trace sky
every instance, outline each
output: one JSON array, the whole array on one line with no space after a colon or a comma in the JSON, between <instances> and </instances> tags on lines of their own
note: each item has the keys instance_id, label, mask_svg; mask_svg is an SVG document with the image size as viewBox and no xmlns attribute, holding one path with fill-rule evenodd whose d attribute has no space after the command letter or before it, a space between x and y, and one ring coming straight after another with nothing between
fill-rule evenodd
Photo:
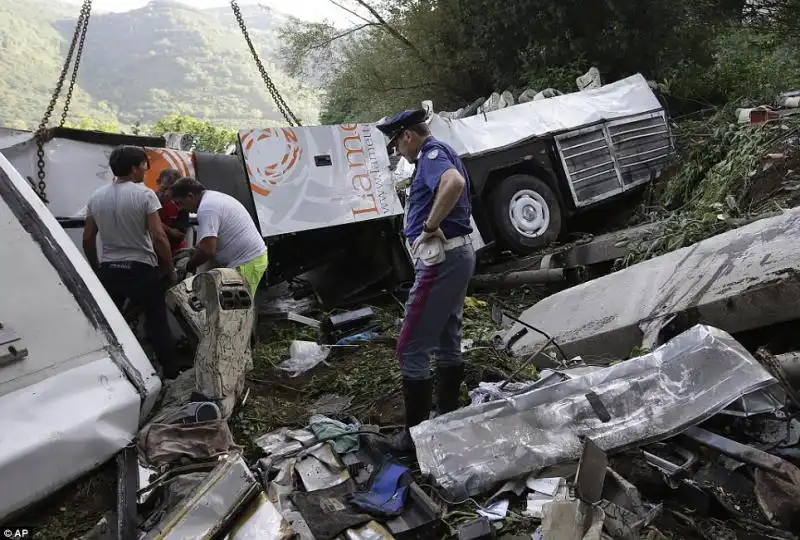
<instances>
[{"instance_id":1,"label":"sky","mask_svg":"<svg viewBox=\"0 0 800 540\"><path fill-rule=\"evenodd\" d=\"M304 20L315 21L320 21L327 18L333 20L337 26L345 27L350 26L351 15L337 7L328 0L240 0L240 5L259 3L266 6ZM142 7L147 4L150 0L93 0L93 7L100 11L108 11L121 12ZM225 6L230 6L229 0L178 0L199 9ZM82 0L66 0L67 2L78 6L82 4Z\"/></svg>"}]
</instances>

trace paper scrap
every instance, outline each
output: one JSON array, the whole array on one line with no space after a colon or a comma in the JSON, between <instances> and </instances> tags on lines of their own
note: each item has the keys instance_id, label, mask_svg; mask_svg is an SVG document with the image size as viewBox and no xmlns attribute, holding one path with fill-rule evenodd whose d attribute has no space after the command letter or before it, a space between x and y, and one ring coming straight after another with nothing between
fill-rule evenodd
<instances>
[{"instance_id":1,"label":"paper scrap","mask_svg":"<svg viewBox=\"0 0 800 540\"><path fill-rule=\"evenodd\" d=\"M477 511L478 514L486 518L490 521L499 521L505 519L509 508L509 500L505 499L495 502L484 508Z\"/></svg>"},{"instance_id":2,"label":"paper scrap","mask_svg":"<svg viewBox=\"0 0 800 540\"><path fill-rule=\"evenodd\" d=\"M544 494L537 491L530 492L527 497L527 504L526 509L523 513L524 516L539 519L543 519L544 513L544 506L555 501L560 501L567 500L569 496L569 489L563 478L559 478L560 482L556 491L553 495Z\"/></svg>"},{"instance_id":3,"label":"paper scrap","mask_svg":"<svg viewBox=\"0 0 800 540\"><path fill-rule=\"evenodd\" d=\"M554 497L561 487L565 482L565 478L536 478L530 477L526 482L528 489L543 494Z\"/></svg>"},{"instance_id":4,"label":"paper scrap","mask_svg":"<svg viewBox=\"0 0 800 540\"><path fill-rule=\"evenodd\" d=\"M534 492L528 494L526 510L522 513L527 517L538 519L542 519L543 517L544 505L548 504L554 501L553 497Z\"/></svg>"}]
</instances>

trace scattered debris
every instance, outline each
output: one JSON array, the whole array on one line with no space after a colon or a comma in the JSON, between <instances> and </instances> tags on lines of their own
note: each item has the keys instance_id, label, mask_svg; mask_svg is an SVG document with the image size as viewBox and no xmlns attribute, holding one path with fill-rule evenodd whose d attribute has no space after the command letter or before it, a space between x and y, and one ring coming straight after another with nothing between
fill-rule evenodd
<instances>
[{"instance_id":1,"label":"scattered debris","mask_svg":"<svg viewBox=\"0 0 800 540\"><path fill-rule=\"evenodd\" d=\"M795 270L800 264L797 232L800 228L800 209L793 210L702 241L689 248L675 251L548 297L520 315L522 323L533 324L551 336L567 355L579 355L592 363L605 363L627 357L630 351L646 342L661 345L667 336L675 335L701 321L734 333L800 318L800 303L793 301L800 293L800 285ZM518 322L502 336L503 346L516 357L529 355L545 344L549 339Z\"/></svg>"},{"instance_id":2,"label":"scattered debris","mask_svg":"<svg viewBox=\"0 0 800 540\"><path fill-rule=\"evenodd\" d=\"M353 398L349 396L342 396L334 394L327 394L322 396L318 399L309 407L308 411L310 414L331 415L339 415L345 412L351 405L353 401Z\"/></svg>"},{"instance_id":3,"label":"scattered debris","mask_svg":"<svg viewBox=\"0 0 800 540\"><path fill-rule=\"evenodd\" d=\"M184 282L170 304L173 312L195 334L199 347L194 368L170 383L161 408L141 430L134 453L138 452L138 527L141 538L313 539L384 540L458 536L466 540L503 538L660 540L674 526L708 538L733 538L740 529L753 537L788 538L799 530L800 470L800 421L795 418L800 402L800 353L752 355L728 333L798 318L794 245L800 214L792 211L547 298L515 321L510 309L474 296L465 300L463 353L470 358L466 387L472 405L421 424L413 430L418 462L388 456L384 433L390 432L397 386L391 358L398 311L374 307L330 315L310 311L316 300L289 284L256 303L272 317L266 341L252 354L247 336L252 325L236 292L238 286L221 274ZM502 272L476 276L475 288L514 286L527 306L540 294L526 284L572 279L576 270L646 245L660 224L648 224L624 240L618 234L512 264ZM792 161L789 149L766 153L760 172ZM745 212L738 197L728 196L719 212L723 221ZM118 516L107 515L96 529L97 534L113 532ZM500 351L491 346L491 334L507 326ZM524 100L540 99L545 93L525 95ZM212 308L195 309L200 298Z\"/></svg>"},{"instance_id":4,"label":"scattered debris","mask_svg":"<svg viewBox=\"0 0 800 540\"><path fill-rule=\"evenodd\" d=\"M290 358L278 366L279 369L289 372L292 377L296 377L312 369L327 359L331 351L329 346L320 345L314 342L297 340L292 342L289 352Z\"/></svg>"},{"instance_id":5,"label":"scattered debris","mask_svg":"<svg viewBox=\"0 0 800 540\"><path fill-rule=\"evenodd\" d=\"M478 494L495 483L579 457L582 437L589 437L607 453L669 437L716 414L742 395L774 383L772 376L745 350L727 334L715 328L696 326L653 352L555 385L537 389L505 400L480 404L427 421L411 430L422 474L432 475L438 485L455 496ZM601 399L615 421L602 422L585 396L592 391Z\"/></svg>"}]
</instances>

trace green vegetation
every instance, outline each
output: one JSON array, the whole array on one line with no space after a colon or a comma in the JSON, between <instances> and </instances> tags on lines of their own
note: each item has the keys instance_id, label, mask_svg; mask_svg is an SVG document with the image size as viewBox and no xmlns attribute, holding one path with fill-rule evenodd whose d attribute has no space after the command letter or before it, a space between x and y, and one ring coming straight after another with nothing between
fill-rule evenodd
<instances>
[{"instance_id":1,"label":"green vegetation","mask_svg":"<svg viewBox=\"0 0 800 540\"><path fill-rule=\"evenodd\" d=\"M150 130L151 135L162 135L168 132L187 133L194 136L197 150L208 152L222 153L226 151L228 147L236 142L236 131L213 126L207 122L186 116L170 115L156 123Z\"/></svg>"},{"instance_id":2,"label":"green vegetation","mask_svg":"<svg viewBox=\"0 0 800 540\"><path fill-rule=\"evenodd\" d=\"M800 10L799 0L646 0L639 2L604 0L553 2L549 0L422 0L350 0L347 4L365 16L349 33L326 25L290 25L283 30L285 63L292 74L302 75L306 60L315 62L325 56L336 59L324 74L328 93L322 116L324 122L370 121L430 98L437 110L454 110L494 91L552 87L564 91L575 91L575 78L595 65L606 82L639 72L661 84L672 114L682 114L744 98L756 100L773 99L776 92L797 84L800 67L797 43L800 38L796 15Z\"/></svg>"},{"instance_id":3,"label":"green vegetation","mask_svg":"<svg viewBox=\"0 0 800 540\"><path fill-rule=\"evenodd\" d=\"M684 151L674 169L657 185L654 199L657 205L650 211L650 220L660 220L662 225L641 244L634 247L622 263L625 267L678 249L739 226L756 216L796 205L799 201L794 192L800 185L800 153L790 141L800 136L800 118L788 116L785 120L754 126L733 123L734 111L730 108L724 108L704 120L689 120L679 123L676 130Z\"/></svg>"},{"instance_id":4,"label":"green vegetation","mask_svg":"<svg viewBox=\"0 0 800 540\"><path fill-rule=\"evenodd\" d=\"M69 118L73 125L88 117L90 125L119 126L123 129L138 122L147 126L173 114L191 116L214 125L230 129L285 125L254 64L230 8L202 10L166 0L157 0L142 8L124 13L92 13ZM68 48L79 6L36 0L0 0L0 86L0 126L27 129L35 129L46 108ZM278 27L288 22L286 16L255 6L242 6L243 14L269 74L293 111L306 124L316 123L319 112L319 90L284 74L276 64ZM57 106L52 122L57 125L61 109Z\"/></svg>"}]
</instances>

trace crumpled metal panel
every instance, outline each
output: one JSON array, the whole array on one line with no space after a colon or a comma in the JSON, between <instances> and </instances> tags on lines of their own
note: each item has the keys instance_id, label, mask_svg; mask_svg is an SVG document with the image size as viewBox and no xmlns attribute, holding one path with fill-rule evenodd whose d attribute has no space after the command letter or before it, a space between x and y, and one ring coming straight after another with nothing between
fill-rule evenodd
<instances>
[{"instance_id":1,"label":"crumpled metal panel","mask_svg":"<svg viewBox=\"0 0 800 540\"><path fill-rule=\"evenodd\" d=\"M253 369L250 341L254 319L253 299L248 291L245 280L235 269L215 268L185 280L167 291L167 304L184 323L198 341L194 361L196 391L219 404L225 418L229 417L235 404L244 391L246 374Z\"/></svg>"},{"instance_id":2,"label":"crumpled metal panel","mask_svg":"<svg viewBox=\"0 0 800 540\"><path fill-rule=\"evenodd\" d=\"M272 502L270 502L262 492L228 534L225 540L288 540L294 537L295 533L291 527Z\"/></svg>"},{"instance_id":3,"label":"crumpled metal panel","mask_svg":"<svg viewBox=\"0 0 800 540\"><path fill-rule=\"evenodd\" d=\"M567 289L542 300L524 312L519 318L553 337L568 357L579 355L592 364L626 358L634 347L649 346L665 323L673 320L680 330L701 322L735 333L800 318L800 283L797 272L800 259L800 208L794 208L774 217L760 220L586 283ZM542 347L548 339L520 324L516 324L503 336L503 344L514 356L525 357Z\"/></svg>"},{"instance_id":4,"label":"crumpled metal panel","mask_svg":"<svg viewBox=\"0 0 800 540\"><path fill-rule=\"evenodd\" d=\"M208 540L218 537L230 522L260 491L259 484L240 454L235 452L219 459L219 463L192 492L153 529L148 532L143 540Z\"/></svg>"},{"instance_id":5,"label":"crumpled metal panel","mask_svg":"<svg viewBox=\"0 0 800 540\"><path fill-rule=\"evenodd\" d=\"M698 325L651 353L569 380L504 400L468 407L423 423L411 430L422 473L433 477L440 486L455 496L474 495L486 490L494 484L563 462L578 459L582 449L581 437L587 436L606 452L617 451L667 438L716 414L741 396L774 383L773 377L730 335L716 328ZM610 421L603 423L585 396L592 391L611 415Z\"/></svg>"}]
</instances>

